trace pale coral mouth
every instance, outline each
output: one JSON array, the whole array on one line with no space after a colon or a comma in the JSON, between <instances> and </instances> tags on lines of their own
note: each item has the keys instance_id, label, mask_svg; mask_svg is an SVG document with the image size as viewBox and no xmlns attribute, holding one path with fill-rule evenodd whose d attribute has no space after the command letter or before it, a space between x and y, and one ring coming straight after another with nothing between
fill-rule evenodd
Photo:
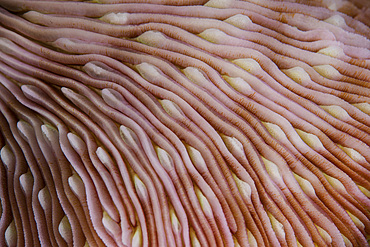
<instances>
[{"instance_id":1,"label":"pale coral mouth","mask_svg":"<svg viewBox=\"0 0 370 247\"><path fill-rule=\"evenodd\" d=\"M369 246L370 233L370 3L366 0L293 0L286 1L264 0L188 0L180 1L158 0L106 0L80 1L0 0L0 246L160 246L305 246Z\"/></svg>"}]
</instances>

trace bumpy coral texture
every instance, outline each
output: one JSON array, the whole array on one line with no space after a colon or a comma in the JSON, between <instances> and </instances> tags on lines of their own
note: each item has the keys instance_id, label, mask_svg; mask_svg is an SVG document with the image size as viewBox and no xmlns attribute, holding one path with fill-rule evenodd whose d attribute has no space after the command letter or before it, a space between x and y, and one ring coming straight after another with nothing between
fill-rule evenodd
<instances>
[{"instance_id":1,"label":"bumpy coral texture","mask_svg":"<svg viewBox=\"0 0 370 247\"><path fill-rule=\"evenodd\" d=\"M80 1L0 0L0 246L118 246L149 247L200 246L305 246L369 246L370 228L370 2L366 0L292 0L286 1L264 0L185 0L181 1L159 0L104 0Z\"/></svg>"}]
</instances>

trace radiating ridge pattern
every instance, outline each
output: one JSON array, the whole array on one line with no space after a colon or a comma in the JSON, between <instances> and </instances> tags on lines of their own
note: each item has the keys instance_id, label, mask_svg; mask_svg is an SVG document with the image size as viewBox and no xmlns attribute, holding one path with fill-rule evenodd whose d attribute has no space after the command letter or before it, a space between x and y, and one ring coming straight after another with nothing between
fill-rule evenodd
<instances>
[{"instance_id":1,"label":"radiating ridge pattern","mask_svg":"<svg viewBox=\"0 0 370 247\"><path fill-rule=\"evenodd\" d=\"M308 0L286 1L262 0L186 0L182 1L152 0L128 1L120 0L72 1L0 0L0 246L161 246L313 246L369 246L370 234L370 5L367 0Z\"/></svg>"}]
</instances>

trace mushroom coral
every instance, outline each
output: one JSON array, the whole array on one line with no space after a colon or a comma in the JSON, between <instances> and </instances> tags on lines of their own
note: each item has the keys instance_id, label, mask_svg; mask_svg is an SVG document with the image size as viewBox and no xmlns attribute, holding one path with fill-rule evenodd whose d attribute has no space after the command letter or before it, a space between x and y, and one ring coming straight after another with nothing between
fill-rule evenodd
<instances>
[{"instance_id":1,"label":"mushroom coral","mask_svg":"<svg viewBox=\"0 0 370 247\"><path fill-rule=\"evenodd\" d=\"M181 1L153 0L126 1L122 0L73 1L0 0L0 199L0 246L9 246L227 246L369 246L370 236L370 5L367 0L308 0L286 1L262 0L185 0Z\"/></svg>"}]
</instances>

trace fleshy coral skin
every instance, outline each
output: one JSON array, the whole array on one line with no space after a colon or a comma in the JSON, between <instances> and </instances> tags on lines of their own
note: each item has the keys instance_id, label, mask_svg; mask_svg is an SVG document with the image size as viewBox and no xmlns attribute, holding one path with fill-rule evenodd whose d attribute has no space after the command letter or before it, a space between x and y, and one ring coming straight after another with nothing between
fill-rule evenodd
<instances>
[{"instance_id":1,"label":"fleshy coral skin","mask_svg":"<svg viewBox=\"0 0 370 247\"><path fill-rule=\"evenodd\" d=\"M0 246L15 246L171 246L369 246L370 234L370 7L369 1L305 0L289 1L259 0L187 0L183 1L151 0L130 1L120 0L76 1L0 0Z\"/></svg>"}]
</instances>

